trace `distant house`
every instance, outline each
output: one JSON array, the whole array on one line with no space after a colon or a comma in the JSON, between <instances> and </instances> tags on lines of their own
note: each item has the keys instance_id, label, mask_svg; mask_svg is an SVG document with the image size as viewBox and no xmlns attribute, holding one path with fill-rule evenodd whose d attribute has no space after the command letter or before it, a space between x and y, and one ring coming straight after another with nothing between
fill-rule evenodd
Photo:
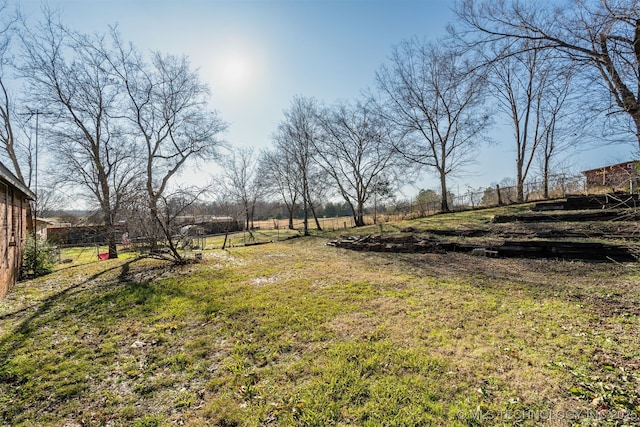
<instances>
[{"instance_id":1,"label":"distant house","mask_svg":"<svg viewBox=\"0 0 640 427\"><path fill-rule=\"evenodd\" d=\"M603 188L618 190L623 189L637 191L640 180L640 160L634 160L626 162L581 172L586 178L586 184L587 190L591 190Z\"/></svg>"},{"instance_id":2,"label":"distant house","mask_svg":"<svg viewBox=\"0 0 640 427\"><path fill-rule=\"evenodd\" d=\"M28 188L20 182L18 178L0 162L0 299L4 297L8 291L15 283L19 274L23 255L23 248L27 231L27 213L30 200L35 200L35 194Z\"/></svg>"},{"instance_id":3,"label":"distant house","mask_svg":"<svg viewBox=\"0 0 640 427\"><path fill-rule=\"evenodd\" d=\"M36 218L36 232L42 239L47 240L48 238L48 234L47 232L48 228L54 226L56 223L50 220L42 218Z\"/></svg>"}]
</instances>

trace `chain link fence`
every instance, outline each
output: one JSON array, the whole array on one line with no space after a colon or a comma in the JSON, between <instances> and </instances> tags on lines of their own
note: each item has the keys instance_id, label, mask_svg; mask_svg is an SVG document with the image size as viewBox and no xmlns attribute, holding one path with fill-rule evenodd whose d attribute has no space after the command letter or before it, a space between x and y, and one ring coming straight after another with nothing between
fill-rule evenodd
<instances>
[{"instance_id":1,"label":"chain link fence","mask_svg":"<svg viewBox=\"0 0 640 427\"><path fill-rule=\"evenodd\" d=\"M547 189L545 193L545 184L543 180L534 180L523 183L523 201L527 202L558 198L563 198L570 194L578 194L584 192L585 188L584 176L554 175L547 182ZM513 204L518 202L518 191L517 186L503 186L497 185L494 187L489 187L483 190L475 191L470 190L465 193L456 195L452 197L451 204L454 210L482 207L488 207Z\"/></svg>"}]
</instances>

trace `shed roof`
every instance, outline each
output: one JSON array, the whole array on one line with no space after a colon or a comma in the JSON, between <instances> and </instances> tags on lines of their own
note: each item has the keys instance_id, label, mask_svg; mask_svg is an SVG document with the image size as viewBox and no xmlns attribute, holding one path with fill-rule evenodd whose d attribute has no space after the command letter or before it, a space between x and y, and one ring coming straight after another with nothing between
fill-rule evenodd
<instances>
[{"instance_id":1,"label":"shed roof","mask_svg":"<svg viewBox=\"0 0 640 427\"><path fill-rule=\"evenodd\" d=\"M619 168L631 163L640 164L640 160L630 160L630 161L619 163L617 164L604 166L597 168L584 171L580 173L585 174L592 172L601 171L601 170Z\"/></svg>"},{"instance_id":2,"label":"shed roof","mask_svg":"<svg viewBox=\"0 0 640 427\"><path fill-rule=\"evenodd\" d=\"M36 195L24 184L0 161L0 178L8 183L25 195L27 199L34 200L36 199Z\"/></svg>"}]
</instances>

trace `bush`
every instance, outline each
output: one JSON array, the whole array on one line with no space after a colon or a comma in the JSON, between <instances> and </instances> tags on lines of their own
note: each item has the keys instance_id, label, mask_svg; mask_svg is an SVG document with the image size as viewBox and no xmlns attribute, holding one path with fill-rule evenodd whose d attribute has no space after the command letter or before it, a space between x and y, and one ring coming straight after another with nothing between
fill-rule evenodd
<instances>
[{"instance_id":1,"label":"bush","mask_svg":"<svg viewBox=\"0 0 640 427\"><path fill-rule=\"evenodd\" d=\"M36 277L48 274L52 272L56 261L57 253L57 248L50 242L38 235L35 240L33 234L28 233L26 238L22 269L22 277Z\"/></svg>"}]
</instances>

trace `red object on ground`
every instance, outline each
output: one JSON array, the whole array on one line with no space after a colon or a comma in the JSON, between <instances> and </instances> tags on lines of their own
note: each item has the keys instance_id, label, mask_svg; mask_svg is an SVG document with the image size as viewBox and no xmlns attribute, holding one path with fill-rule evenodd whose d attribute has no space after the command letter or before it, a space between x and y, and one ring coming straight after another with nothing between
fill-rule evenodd
<instances>
[{"instance_id":1,"label":"red object on ground","mask_svg":"<svg viewBox=\"0 0 640 427\"><path fill-rule=\"evenodd\" d=\"M109 258L109 253L99 253L98 256L99 260L105 260Z\"/></svg>"}]
</instances>

